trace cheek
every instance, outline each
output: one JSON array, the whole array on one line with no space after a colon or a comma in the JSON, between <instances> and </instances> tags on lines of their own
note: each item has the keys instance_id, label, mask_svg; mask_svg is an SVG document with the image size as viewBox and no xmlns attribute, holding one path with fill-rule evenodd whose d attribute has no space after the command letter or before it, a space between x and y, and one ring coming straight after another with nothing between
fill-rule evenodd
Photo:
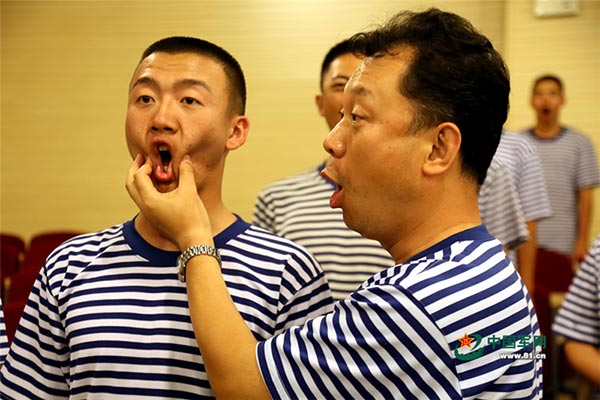
<instances>
[{"instance_id":1,"label":"cheek","mask_svg":"<svg viewBox=\"0 0 600 400\"><path fill-rule=\"evenodd\" d=\"M125 132L126 142L130 153L133 158L136 154L140 152L139 139L134 130L136 125L135 125L128 116L125 123Z\"/></svg>"}]
</instances>

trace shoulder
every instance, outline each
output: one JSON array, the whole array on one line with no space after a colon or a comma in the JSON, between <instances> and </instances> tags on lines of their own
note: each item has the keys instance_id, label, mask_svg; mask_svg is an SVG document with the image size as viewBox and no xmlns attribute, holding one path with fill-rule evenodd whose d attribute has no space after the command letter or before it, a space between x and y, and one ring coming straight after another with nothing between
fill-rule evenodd
<instances>
[{"instance_id":1,"label":"shoulder","mask_svg":"<svg viewBox=\"0 0 600 400\"><path fill-rule=\"evenodd\" d=\"M261 189L260 194L262 196L270 194L275 194L281 192L289 192L307 187L311 187L318 183L324 182L324 179L320 175L318 166L305 171L296 175L275 181L265 186Z\"/></svg>"},{"instance_id":2,"label":"shoulder","mask_svg":"<svg viewBox=\"0 0 600 400\"><path fill-rule=\"evenodd\" d=\"M579 146L592 146L592 142L590 137L584 133L571 127L566 127L564 137L569 141L574 143Z\"/></svg>"},{"instance_id":3,"label":"shoulder","mask_svg":"<svg viewBox=\"0 0 600 400\"><path fill-rule=\"evenodd\" d=\"M507 150L512 153L516 152L528 154L536 151L534 145L531 140L527 134L523 134L507 131L503 131L499 145L498 150Z\"/></svg>"},{"instance_id":4,"label":"shoulder","mask_svg":"<svg viewBox=\"0 0 600 400\"><path fill-rule=\"evenodd\" d=\"M320 269L311 254L303 247L291 241L255 225L248 224L246 229L241 232L235 237L229 240L221 251L227 253L227 251L238 252L244 252L245 255L251 258L266 262L273 266L278 265L283 266L292 264L299 265L303 265L315 272Z\"/></svg>"},{"instance_id":5,"label":"shoulder","mask_svg":"<svg viewBox=\"0 0 600 400\"><path fill-rule=\"evenodd\" d=\"M72 238L66 241L53 250L48 257L48 263L51 264L65 258L76 254L82 257L94 257L116 243L124 243L123 230L124 224L119 224L100 231L83 234Z\"/></svg>"}]
</instances>

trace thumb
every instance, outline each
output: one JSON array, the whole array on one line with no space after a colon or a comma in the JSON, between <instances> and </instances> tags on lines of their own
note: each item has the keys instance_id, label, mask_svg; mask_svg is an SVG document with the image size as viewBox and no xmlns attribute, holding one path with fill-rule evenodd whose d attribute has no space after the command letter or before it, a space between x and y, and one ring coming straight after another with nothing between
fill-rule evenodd
<instances>
[{"instance_id":1,"label":"thumb","mask_svg":"<svg viewBox=\"0 0 600 400\"><path fill-rule=\"evenodd\" d=\"M181 162L179 170L180 170L179 187L193 189L194 192L196 192L196 186L195 179L193 171L191 159L189 155L186 155Z\"/></svg>"}]
</instances>

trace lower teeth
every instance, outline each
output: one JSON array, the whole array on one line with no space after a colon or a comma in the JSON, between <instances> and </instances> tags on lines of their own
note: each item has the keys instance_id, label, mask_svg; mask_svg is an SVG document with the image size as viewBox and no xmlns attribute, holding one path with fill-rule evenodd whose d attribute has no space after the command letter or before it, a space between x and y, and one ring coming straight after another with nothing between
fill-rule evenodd
<instances>
[{"instance_id":1,"label":"lower teeth","mask_svg":"<svg viewBox=\"0 0 600 400\"><path fill-rule=\"evenodd\" d=\"M162 169L163 169L163 172L166 172L164 173L168 172L168 165L164 165Z\"/></svg>"}]
</instances>

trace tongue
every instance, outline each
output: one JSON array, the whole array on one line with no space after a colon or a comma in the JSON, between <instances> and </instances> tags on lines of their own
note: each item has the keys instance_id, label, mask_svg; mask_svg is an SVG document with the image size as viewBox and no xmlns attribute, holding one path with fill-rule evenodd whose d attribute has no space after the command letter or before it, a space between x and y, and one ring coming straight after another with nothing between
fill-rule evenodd
<instances>
[{"instance_id":1,"label":"tongue","mask_svg":"<svg viewBox=\"0 0 600 400\"><path fill-rule=\"evenodd\" d=\"M173 169L171 163L167 163L169 164L159 164L155 169L154 174L155 178L158 182L165 183L173 181L174 177Z\"/></svg>"}]
</instances>

